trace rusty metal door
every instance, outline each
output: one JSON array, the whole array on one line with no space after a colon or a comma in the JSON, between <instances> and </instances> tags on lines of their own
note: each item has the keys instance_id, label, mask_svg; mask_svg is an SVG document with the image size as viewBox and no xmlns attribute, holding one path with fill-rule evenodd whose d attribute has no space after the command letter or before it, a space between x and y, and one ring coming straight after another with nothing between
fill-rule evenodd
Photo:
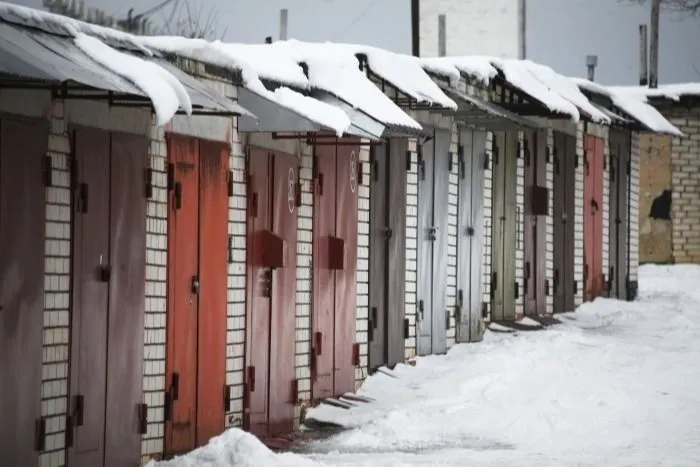
<instances>
[{"instance_id":1,"label":"rusty metal door","mask_svg":"<svg viewBox=\"0 0 700 467\"><path fill-rule=\"evenodd\" d=\"M369 356L369 367L371 372L384 365L391 367L404 360L407 325L405 321L405 285L406 173L407 138L391 138L386 145L374 147L371 155L372 173L370 197L370 255L369 288L370 314L368 324Z\"/></svg>"},{"instance_id":2,"label":"rusty metal door","mask_svg":"<svg viewBox=\"0 0 700 467\"><path fill-rule=\"evenodd\" d=\"M484 225L484 169L486 153L486 132L463 127L460 131L458 225L457 247L458 255L457 271L458 275L458 317L457 342L473 342L481 339L482 304L482 276Z\"/></svg>"},{"instance_id":3,"label":"rusty metal door","mask_svg":"<svg viewBox=\"0 0 700 467\"><path fill-rule=\"evenodd\" d=\"M0 411L3 415L3 423L0 429L0 449L5 465L34 467L38 466L38 454L43 449L45 424L41 417L41 403L42 327L43 323L45 202L44 173L49 129L47 121L4 118L0 122L0 356Z\"/></svg>"},{"instance_id":4,"label":"rusty metal door","mask_svg":"<svg viewBox=\"0 0 700 467\"><path fill-rule=\"evenodd\" d=\"M611 129L609 142L610 146L610 208L609 225L610 263L608 289L610 297L626 300L628 296L628 285L629 255L628 251L629 221L629 182L631 151L630 132L618 129Z\"/></svg>"},{"instance_id":5,"label":"rusty metal door","mask_svg":"<svg viewBox=\"0 0 700 467\"><path fill-rule=\"evenodd\" d=\"M68 464L72 467L91 467L105 465L105 439L107 392L107 345L109 294L109 283L106 274L110 259L110 134L105 131L83 127L76 127L73 134L73 148L75 156L73 174L74 214L73 218L72 314L70 389L66 434Z\"/></svg>"},{"instance_id":6,"label":"rusty metal door","mask_svg":"<svg viewBox=\"0 0 700 467\"><path fill-rule=\"evenodd\" d=\"M268 379L270 363L270 341L271 271L265 264L265 240L271 224L270 201L270 165L268 152L257 148L249 147L247 159L247 269L246 353L244 395L244 428L260 437L268 434L268 414L269 402Z\"/></svg>"},{"instance_id":7,"label":"rusty metal door","mask_svg":"<svg viewBox=\"0 0 700 467\"><path fill-rule=\"evenodd\" d=\"M334 395L338 396L355 390L355 373L354 350L357 297L356 291L358 216L358 187L359 139L346 137L339 140L336 163L336 236L342 243L343 266L335 271L335 288L334 373Z\"/></svg>"},{"instance_id":8,"label":"rusty metal door","mask_svg":"<svg viewBox=\"0 0 700 467\"><path fill-rule=\"evenodd\" d=\"M492 143L493 174L492 197L492 252L491 279L490 283L492 300L491 319L495 321L515 319L515 300L519 295L515 277L516 244L520 243L521 239L517 229L517 218L521 213L521 208L516 203L517 159L517 132L494 133L494 139Z\"/></svg>"},{"instance_id":9,"label":"rusty metal door","mask_svg":"<svg viewBox=\"0 0 700 467\"><path fill-rule=\"evenodd\" d=\"M584 234L584 300L590 301L602 295L603 291L602 249L603 245L602 213L604 140L591 135L585 135L584 167Z\"/></svg>"},{"instance_id":10,"label":"rusty metal door","mask_svg":"<svg viewBox=\"0 0 700 467\"><path fill-rule=\"evenodd\" d=\"M523 154L525 169L525 198L523 231L524 243L524 281L523 285L524 307L524 315L529 316L540 316L545 314L546 310L546 220L549 208L548 197L549 193L546 184L546 159L547 137L546 131L534 131L525 133Z\"/></svg>"},{"instance_id":11,"label":"rusty metal door","mask_svg":"<svg viewBox=\"0 0 700 467\"><path fill-rule=\"evenodd\" d=\"M554 172L553 214L554 228L554 275L553 279L554 313L573 311L574 307L574 298L578 285L574 277L574 244L572 240L575 236L575 181L576 155L576 137L562 132L555 131L553 156Z\"/></svg>"},{"instance_id":12,"label":"rusty metal door","mask_svg":"<svg viewBox=\"0 0 700 467\"><path fill-rule=\"evenodd\" d=\"M144 316L146 253L146 199L144 191L144 177L150 141L147 137L120 133L111 133L110 213L108 278L109 282L109 310L107 336L107 388L105 462L105 467L124 467L133 465L141 458L141 432L139 412L143 391L143 367ZM89 234L93 234L92 226L87 226Z\"/></svg>"},{"instance_id":13,"label":"rusty metal door","mask_svg":"<svg viewBox=\"0 0 700 467\"><path fill-rule=\"evenodd\" d=\"M198 295L199 233L199 170L197 141L192 138L170 134L167 137L167 144L171 183L169 196L168 217L168 291L165 413L165 454L172 455L187 452L196 446L197 348Z\"/></svg>"},{"instance_id":14,"label":"rusty metal door","mask_svg":"<svg viewBox=\"0 0 700 467\"><path fill-rule=\"evenodd\" d=\"M272 204L271 223L271 231L277 241L274 249L281 257L271 265L272 269L270 334L269 397L269 435L291 433L294 428L294 408L297 401L297 394L295 366L296 290L297 201L298 161L296 156L274 151L270 160L272 166L270 183ZM268 253L273 249L273 244L267 247Z\"/></svg>"},{"instance_id":15,"label":"rusty metal door","mask_svg":"<svg viewBox=\"0 0 700 467\"><path fill-rule=\"evenodd\" d=\"M205 445L209 439L222 433L225 427L225 413L229 398L226 386L226 340L227 318L228 268L227 248L228 242L228 210L229 146L225 143L199 140L199 258L198 279L199 283L197 333L197 358L196 445Z\"/></svg>"},{"instance_id":16,"label":"rusty metal door","mask_svg":"<svg viewBox=\"0 0 700 467\"><path fill-rule=\"evenodd\" d=\"M388 270L388 256L387 247L390 239L388 222L389 200L388 192L391 186L389 180L389 143L379 146L374 146L371 150L370 161L371 165L369 245L369 304L370 310L368 322L368 365L370 371L374 371L378 368L388 364L388 302L387 298L389 277Z\"/></svg>"},{"instance_id":17,"label":"rusty metal door","mask_svg":"<svg viewBox=\"0 0 700 467\"><path fill-rule=\"evenodd\" d=\"M330 251L339 247L336 238L336 145L317 145L314 149L314 208L313 225L312 332L312 360L311 365L313 398L319 400L333 396L334 378L334 354L333 350L335 319L335 273L337 258L330 255L339 253Z\"/></svg>"}]
</instances>

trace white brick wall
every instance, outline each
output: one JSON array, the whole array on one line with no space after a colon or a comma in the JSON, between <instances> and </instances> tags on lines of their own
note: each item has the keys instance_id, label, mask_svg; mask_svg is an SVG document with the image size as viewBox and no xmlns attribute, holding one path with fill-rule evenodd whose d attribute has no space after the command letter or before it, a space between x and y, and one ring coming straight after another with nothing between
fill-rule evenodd
<instances>
[{"instance_id":1,"label":"white brick wall","mask_svg":"<svg viewBox=\"0 0 700 467\"><path fill-rule=\"evenodd\" d=\"M53 103L51 122L51 133L49 137L48 154L51 158L54 185L46 189L46 211L44 324L43 329L42 399L41 408L42 416L47 418L47 428L46 449L40 456L40 467L56 467L65 465L65 418L67 410L68 390L70 315L69 309L70 295L70 272L71 268L70 255L71 223L70 190L70 148L64 116L63 102L58 100Z\"/></svg>"},{"instance_id":2,"label":"white brick wall","mask_svg":"<svg viewBox=\"0 0 700 467\"><path fill-rule=\"evenodd\" d=\"M417 139L409 139L408 149L411 153L411 168L407 175L406 216L406 269L405 274L406 278L405 303L405 318L409 320L409 335L405 340L405 356L408 360L417 354L416 325L417 297L417 234L418 192L417 151Z\"/></svg>"},{"instance_id":3,"label":"white brick wall","mask_svg":"<svg viewBox=\"0 0 700 467\"><path fill-rule=\"evenodd\" d=\"M631 141L630 180L629 203L629 281L638 281L639 251L639 204L640 182L640 139L638 133L633 131Z\"/></svg>"},{"instance_id":4,"label":"white brick wall","mask_svg":"<svg viewBox=\"0 0 700 467\"><path fill-rule=\"evenodd\" d=\"M545 279L549 285L549 294L546 295L546 314L554 314L554 298L553 289L554 267L554 170L554 166L552 157L554 145L553 132L551 128L547 130L547 154L549 158L546 164L546 185L548 192L548 214L546 220L546 275Z\"/></svg>"},{"instance_id":5,"label":"white brick wall","mask_svg":"<svg viewBox=\"0 0 700 467\"><path fill-rule=\"evenodd\" d=\"M516 174L516 237L515 260L515 277L518 289L518 297L515 301L515 308L516 318L521 318L524 314L524 216L525 218L524 203L525 169L524 158L524 145L522 144L524 139L524 133L518 132L518 139L521 143L520 150L517 161Z\"/></svg>"},{"instance_id":6,"label":"white brick wall","mask_svg":"<svg viewBox=\"0 0 700 467\"><path fill-rule=\"evenodd\" d=\"M447 266L447 293L446 306L448 310L450 323L450 327L447 333L446 345L448 349L455 344L456 334L456 322L454 313L457 303L457 259L458 204L459 170L458 148L459 142L459 131L457 125L453 122L451 132L450 156L452 163L452 168L449 176L448 213Z\"/></svg>"},{"instance_id":7,"label":"white brick wall","mask_svg":"<svg viewBox=\"0 0 700 467\"><path fill-rule=\"evenodd\" d=\"M491 264L492 254L491 250L492 244L492 205L493 195L492 191L493 183L493 162L492 143L495 135L492 132L487 132L486 150L489 161L488 167L484 172L484 225L483 248L483 302L486 303L490 320L491 302L491 297L490 293L491 283Z\"/></svg>"},{"instance_id":8,"label":"white brick wall","mask_svg":"<svg viewBox=\"0 0 700 467\"><path fill-rule=\"evenodd\" d=\"M585 173L583 161L584 143L584 126L583 122L579 122L576 126L576 153L578 160L578 166L575 170L575 208L574 231L574 276L573 280L577 282L577 288L574 299L574 306L577 307L583 303L583 292L585 287L583 279L584 251L584 211L584 191Z\"/></svg>"},{"instance_id":9,"label":"white brick wall","mask_svg":"<svg viewBox=\"0 0 700 467\"><path fill-rule=\"evenodd\" d=\"M419 31L421 56L438 56L438 15L446 14L446 47L447 55L486 55L513 58L519 57L519 40L518 31L519 13L517 0L421 0L420 5L420 18Z\"/></svg>"},{"instance_id":10,"label":"white brick wall","mask_svg":"<svg viewBox=\"0 0 700 467\"><path fill-rule=\"evenodd\" d=\"M369 311L369 277L370 203L369 199L370 195L370 150L368 145L360 147L359 158L363 172L362 184L358 184L358 227L357 284L357 305L355 342L360 344L360 364L356 369L356 389L360 386L368 374L368 332L367 334Z\"/></svg>"}]
</instances>

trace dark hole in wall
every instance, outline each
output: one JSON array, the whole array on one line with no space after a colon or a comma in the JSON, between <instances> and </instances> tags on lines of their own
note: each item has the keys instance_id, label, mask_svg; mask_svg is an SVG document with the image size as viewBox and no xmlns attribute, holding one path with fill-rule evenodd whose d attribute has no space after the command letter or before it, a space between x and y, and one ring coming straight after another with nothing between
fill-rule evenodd
<instances>
[{"instance_id":1,"label":"dark hole in wall","mask_svg":"<svg viewBox=\"0 0 700 467\"><path fill-rule=\"evenodd\" d=\"M669 190L664 190L661 195L655 198L651 206L649 217L653 219L661 219L670 220L670 216L672 199L672 192Z\"/></svg>"}]
</instances>

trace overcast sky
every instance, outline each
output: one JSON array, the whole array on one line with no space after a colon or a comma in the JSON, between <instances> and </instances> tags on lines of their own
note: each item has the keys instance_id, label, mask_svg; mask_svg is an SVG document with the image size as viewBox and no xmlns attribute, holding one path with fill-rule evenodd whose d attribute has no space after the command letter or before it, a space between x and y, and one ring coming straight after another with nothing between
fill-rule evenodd
<instances>
[{"instance_id":1,"label":"overcast sky","mask_svg":"<svg viewBox=\"0 0 700 467\"><path fill-rule=\"evenodd\" d=\"M635 84L638 79L638 25L649 20L649 6L631 5L619 0L527 0L527 46L528 58L544 63L567 75L585 75L585 55L596 54L600 57L595 80L609 84ZM289 37L312 41L354 42L374 45L398 52L410 53L410 0L189 0L191 4L216 13L218 31L225 34L225 40L240 42L262 42L267 35L279 36L279 8L289 8ZM700 19L681 19L676 15L664 14L661 23L660 82L700 81ZM132 5L137 13L158 4L163 0L86 0L89 6L102 8L124 17ZM40 8L42 0L9 0L14 3ZM168 8L157 19L170 12ZM465 28L469 21L464 18Z\"/></svg>"}]
</instances>

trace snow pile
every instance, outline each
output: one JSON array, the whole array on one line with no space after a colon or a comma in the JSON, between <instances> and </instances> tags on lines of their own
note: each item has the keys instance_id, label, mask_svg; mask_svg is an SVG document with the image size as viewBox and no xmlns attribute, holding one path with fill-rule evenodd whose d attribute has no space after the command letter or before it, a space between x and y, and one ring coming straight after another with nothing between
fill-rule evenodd
<instances>
[{"instance_id":1,"label":"snow pile","mask_svg":"<svg viewBox=\"0 0 700 467\"><path fill-rule=\"evenodd\" d=\"M173 118L179 108L183 108L189 116L193 112L190 97L183 85L168 71L154 63L143 60L135 56L125 54L111 48L97 39L82 33L78 33L74 40L75 44L88 56L104 67L134 83L140 89L151 99L156 113L157 123L161 127Z\"/></svg>"},{"instance_id":2,"label":"snow pile","mask_svg":"<svg viewBox=\"0 0 700 467\"><path fill-rule=\"evenodd\" d=\"M700 266L649 267L640 269L640 298L633 303L600 298L584 305L575 313L558 315L564 323L541 331L526 331L509 334L487 333L482 343L456 346L447 355L419 358L415 367L400 365L393 371L398 379L379 373L369 377L359 392L377 401L347 410L323 405L308 411L307 416L344 425L351 429L308 447L312 459L333 465L509 465L530 466L595 465L617 466L646 465L700 466L700 391L700 374L697 370L700 354Z\"/></svg>"},{"instance_id":3,"label":"snow pile","mask_svg":"<svg viewBox=\"0 0 700 467\"><path fill-rule=\"evenodd\" d=\"M453 82L458 81L463 73L487 85L498 73L498 70L492 65L490 57L482 56L447 56L445 57L439 57L421 58L421 63L425 70L438 75L450 78Z\"/></svg>"},{"instance_id":4,"label":"snow pile","mask_svg":"<svg viewBox=\"0 0 700 467\"><path fill-rule=\"evenodd\" d=\"M264 94L272 96L272 99L284 107L291 109L295 109L307 117L314 122L327 127L335 131L337 136L341 137L351 125L351 121L348 115L344 111L339 108L324 102L317 100L285 87L280 87L272 91L268 91Z\"/></svg>"},{"instance_id":5,"label":"snow pile","mask_svg":"<svg viewBox=\"0 0 700 467\"><path fill-rule=\"evenodd\" d=\"M208 444L185 455L166 461L149 461L145 467L258 467L262 466L269 467L308 467L319 466L319 464L301 457L287 454L281 455L276 455L266 447L254 436L236 428L228 430L221 435L211 439Z\"/></svg>"},{"instance_id":6,"label":"snow pile","mask_svg":"<svg viewBox=\"0 0 700 467\"><path fill-rule=\"evenodd\" d=\"M655 109L652 105L648 104L646 90L653 91L642 87L628 87L604 86L586 79L580 78L568 78L581 88L593 93L599 94L610 98L613 104L654 132L671 134L677 136L683 136L683 133L666 119L662 114Z\"/></svg>"}]
</instances>

